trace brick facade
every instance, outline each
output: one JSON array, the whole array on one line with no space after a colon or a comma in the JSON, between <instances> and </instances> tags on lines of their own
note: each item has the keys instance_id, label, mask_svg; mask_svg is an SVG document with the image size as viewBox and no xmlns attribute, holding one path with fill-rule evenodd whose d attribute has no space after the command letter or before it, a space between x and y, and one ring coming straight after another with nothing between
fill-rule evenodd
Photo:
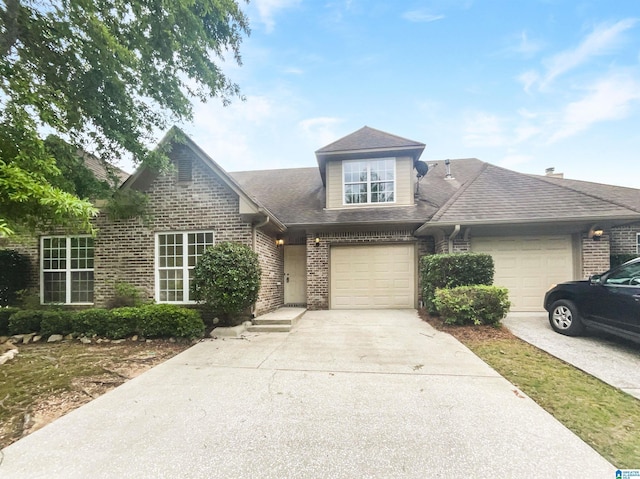
<instances>
[{"instance_id":1,"label":"brick facade","mask_svg":"<svg viewBox=\"0 0 640 479\"><path fill-rule=\"evenodd\" d=\"M639 254L638 249L638 233L640 233L640 223L614 228L610 231L611 254Z\"/></svg>"},{"instance_id":2,"label":"brick facade","mask_svg":"<svg viewBox=\"0 0 640 479\"><path fill-rule=\"evenodd\" d=\"M258 254L261 268L262 269L260 294L255 306L255 314L260 315L278 308L284 304L284 288L282 280L284 273L284 253L283 248L278 248L275 243L275 239L258 229L256 233L255 250Z\"/></svg>"},{"instance_id":3,"label":"brick facade","mask_svg":"<svg viewBox=\"0 0 640 479\"><path fill-rule=\"evenodd\" d=\"M598 274L608 270L610 263L610 238L608 234L604 234L599 240L590 239L587 233L583 233L581 237L582 265L582 278L585 279L594 274Z\"/></svg>"},{"instance_id":4,"label":"brick facade","mask_svg":"<svg viewBox=\"0 0 640 479\"><path fill-rule=\"evenodd\" d=\"M316 234L308 233L306 237L307 259L307 307L312 310L329 309L329 293L330 289L329 278L329 254L331 245L344 244L372 244L413 243L418 245L418 257L434 252L433 238L416 238L409 229L404 231L381 231L359 232L328 232ZM320 239L319 245L314 242L316 237Z\"/></svg>"}]
</instances>

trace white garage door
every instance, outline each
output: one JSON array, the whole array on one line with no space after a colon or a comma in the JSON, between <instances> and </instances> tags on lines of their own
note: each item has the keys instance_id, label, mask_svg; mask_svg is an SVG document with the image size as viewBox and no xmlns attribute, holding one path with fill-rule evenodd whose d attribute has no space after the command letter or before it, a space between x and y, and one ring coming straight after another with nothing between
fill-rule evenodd
<instances>
[{"instance_id":1,"label":"white garage door","mask_svg":"<svg viewBox=\"0 0 640 479\"><path fill-rule=\"evenodd\" d=\"M545 292L553 284L573 279L573 260L571 236L542 236L536 237L471 238L471 251L491 254L494 260L495 268L494 284L509 288L509 297L512 304L511 311L543 311L542 304Z\"/></svg>"},{"instance_id":2,"label":"white garage door","mask_svg":"<svg viewBox=\"0 0 640 479\"><path fill-rule=\"evenodd\" d=\"M330 300L332 309L364 309L415 308L415 266L413 245L381 245L379 246L335 246L331 248L330 272L331 284Z\"/></svg>"}]
</instances>

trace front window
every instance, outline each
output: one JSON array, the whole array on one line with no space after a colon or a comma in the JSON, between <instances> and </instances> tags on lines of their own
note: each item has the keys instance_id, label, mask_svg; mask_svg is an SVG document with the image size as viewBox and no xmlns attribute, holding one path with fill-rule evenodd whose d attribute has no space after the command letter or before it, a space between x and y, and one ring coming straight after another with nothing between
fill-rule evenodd
<instances>
[{"instance_id":1,"label":"front window","mask_svg":"<svg viewBox=\"0 0 640 479\"><path fill-rule=\"evenodd\" d=\"M41 290L41 299L43 303L82 304L93 304L94 274L94 243L92 237L84 236L75 237L55 236L41 238L41 269L42 273Z\"/></svg>"},{"instance_id":2,"label":"front window","mask_svg":"<svg viewBox=\"0 0 640 479\"><path fill-rule=\"evenodd\" d=\"M214 245L214 232L162 233L156 235L156 262L157 266L156 277L156 298L158 302L169 303L179 303L194 302L190 297L190 285L193 278L193 272L198 258L202 255L206 248Z\"/></svg>"},{"instance_id":3,"label":"front window","mask_svg":"<svg viewBox=\"0 0 640 479\"><path fill-rule=\"evenodd\" d=\"M359 204L384 203L391 203L395 202L395 159L391 158L385 158L383 159L358 160L346 161L343 162L343 179L344 205Z\"/></svg>"}]
</instances>

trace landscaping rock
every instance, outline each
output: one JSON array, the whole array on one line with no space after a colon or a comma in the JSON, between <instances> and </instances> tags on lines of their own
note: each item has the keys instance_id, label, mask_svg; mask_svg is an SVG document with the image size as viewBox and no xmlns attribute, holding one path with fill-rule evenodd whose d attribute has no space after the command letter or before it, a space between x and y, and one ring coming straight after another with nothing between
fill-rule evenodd
<instances>
[{"instance_id":1,"label":"landscaping rock","mask_svg":"<svg viewBox=\"0 0 640 479\"><path fill-rule=\"evenodd\" d=\"M119 339L117 340L111 340L112 344L119 344L124 342L126 340L124 339Z\"/></svg>"},{"instance_id":2,"label":"landscaping rock","mask_svg":"<svg viewBox=\"0 0 640 479\"><path fill-rule=\"evenodd\" d=\"M133 341L138 341L138 335L135 335L130 338L132 342Z\"/></svg>"},{"instance_id":3,"label":"landscaping rock","mask_svg":"<svg viewBox=\"0 0 640 479\"><path fill-rule=\"evenodd\" d=\"M19 353L18 349L10 349L0 355L0 365L4 364L8 361L12 359Z\"/></svg>"},{"instance_id":4,"label":"landscaping rock","mask_svg":"<svg viewBox=\"0 0 640 479\"><path fill-rule=\"evenodd\" d=\"M54 334L49 337L47 341L48 343L59 342L63 340L63 336L59 334Z\"/></svg>"},{"instance_id":5,"label":"landscaping rock","mask_svg":"<svg viewBox=\"0 0 640 479\"><path fill-rule=\"evenodd\" d=\"M33 337L32 342L34 343L39 342L42 338L42 336L41 335L37 335Z\"/></svg>"},{"instance_id":6,"label":"landscaping rock","mask_svg":"<svg viewBox=\"0 0 640 479\"><path fill-rule=\"evenodd\" d=\"M28 344L35 335L35 333L29 333L31 334L27 334L23 335L22 342L24 344Z\"/></svg>"},{"instance_id":7,"label":"landscaping rock","mask_svg":"<svg viewBox=\"0 0 640 479\"><path fill-rule=\"evenodd\" d=\"M92 342L93 341L89 338L85 337L81 337L80 340L83 344L91 344Z\"/></svg>"},{"instance_id":8,"label":"landscaping rock","mask_svg":"<svg viewBox=\"0 0 640 479\"><path fill-rule=\"evenodd\" d=\"M73 334L69 334L65 336L64 335L64 339L70 340L74 339L74 335Z\"/></svg>"}]
</instances>

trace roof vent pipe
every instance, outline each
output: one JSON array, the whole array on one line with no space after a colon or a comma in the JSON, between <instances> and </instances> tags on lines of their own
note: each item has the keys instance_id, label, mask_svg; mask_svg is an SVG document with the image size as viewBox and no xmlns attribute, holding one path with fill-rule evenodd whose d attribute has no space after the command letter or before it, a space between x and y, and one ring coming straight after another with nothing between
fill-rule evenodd
<instances>
[{"instance_id":1,"label":"roof vent pipe","mask_svg":"<svg viewBox=\"0 0 640 479\"><path fill-rule=\"evenodd\" d=\"M446 158L445 162L446 170L445 179L449 180L454 179L452 175L451 174L450 160Z\"/></svg>"}]
</instances>

